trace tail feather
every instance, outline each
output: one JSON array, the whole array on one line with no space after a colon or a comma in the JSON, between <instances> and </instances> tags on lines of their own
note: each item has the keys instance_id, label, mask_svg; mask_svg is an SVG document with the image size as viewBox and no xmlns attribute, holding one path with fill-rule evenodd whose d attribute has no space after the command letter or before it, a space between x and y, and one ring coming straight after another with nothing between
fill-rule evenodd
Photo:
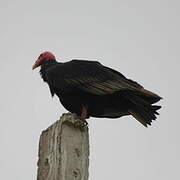
<instances>
[{"instance_id":1,"label":"tail feather","mask_svg":"<svg viewBox=\"0 0 180 180\"><path fill-rule=\"evenodd\" d=\"M130 110L129 109L129 113L137 120L143 125L146 127L148 126L146 125L152 123L150 122L146 122L144 118L138 113L136 111Z\"/></svg>"},{"instance_id":2,"label":"tail feather","mask_svg":"<svg viewBox=\"0 0 180 180\"><path fill-rule=\"evenodd\" d=\"M152 104L156 103L162 99L163 98L158 95L154 93L143 88L142 88L138 91L126 91L128 95L129 94L134 95L139 97L143 99L145 101L151 104Z\"/></svg>"},{"instance_id":3,"label":"tail feather","mask_svg":"<svg viewBox=\"0 0 180 180\"><path fill-rule=\"evenodd\" d=\"M152 121L157 119L156 115L158 115L160 114L156 111L159 110L161 107L162 106L152 105L148 102L147 102L143 99L140 97L133 95L128 95L127 97L128 99L132 104L129 110L128 111L133 117L146 127L148 126L146 125L151 125L151 123Z\"/></svg>"}]
</instances>

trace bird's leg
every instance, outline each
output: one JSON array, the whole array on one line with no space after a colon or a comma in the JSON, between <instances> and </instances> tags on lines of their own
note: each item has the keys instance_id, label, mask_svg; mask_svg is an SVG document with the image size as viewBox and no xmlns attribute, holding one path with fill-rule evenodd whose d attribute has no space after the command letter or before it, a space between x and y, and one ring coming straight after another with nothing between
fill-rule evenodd
<instances>
[{"instance_id":1,"label":"bird's leg","mask_svg":"<svg viewBox=\"0 0 180 180\"><path fill-rule=\"evenodd\" d=\"M78 121L76 121L75 126L82 128L86 127L88 124L86 120L87 116L87 106L83 106L82 109L80 117L79 116L80 120Z\"/></svg>"},{"instance_id":2,"label":"bird's leg","mask_svg":"<svg viewBox=\"0 0 180 180\"><path fill-rule=\"evenodd\" d=\"M87 106L83 106L82 109L81 115L80 118L82 121L86 121L87 115Z\"/></svg>"},{"instance_id":3,"label":"bird's leg","mask_svg":"<svg viewBox=\"0 0 180 180\"><path fill-rule=\"evenodd\" d=\"M81 115L80 118L83 122L84 126L87 126L88 124L86 120L87 116L87 106L83 106L82 109Z\"/></svg>"}]
</instances>

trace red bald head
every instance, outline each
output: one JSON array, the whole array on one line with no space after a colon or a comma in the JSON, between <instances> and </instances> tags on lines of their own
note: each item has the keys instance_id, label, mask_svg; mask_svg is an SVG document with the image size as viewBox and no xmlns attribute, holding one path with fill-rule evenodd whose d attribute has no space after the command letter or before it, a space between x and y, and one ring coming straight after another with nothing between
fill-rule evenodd
<instances>
[{"instance_id":1,"label":"red bald head","mask_svg":"<svg viewBox=\"0 0 180 180\"><path fill-rule=\"evenodd\" d=\"M38 67L40 66L43 61L47 61L53 59L55 59L55 56L50 52L46 51L42 53L41 53L37 60L36 61L32 68L33 70Z\"/></svg>"}]
</instances>

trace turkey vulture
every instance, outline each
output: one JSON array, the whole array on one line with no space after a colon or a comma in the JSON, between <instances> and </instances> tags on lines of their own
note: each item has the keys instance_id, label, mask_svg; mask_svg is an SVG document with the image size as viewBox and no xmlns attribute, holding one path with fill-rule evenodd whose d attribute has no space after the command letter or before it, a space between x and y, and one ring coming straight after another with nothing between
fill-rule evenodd
<instances>
[{"instance_id":1,"label":"turkey vulture","mask_svg":"<svg viewBox=\"0 0 180 180\"><path fill-rule=\"evenodd\" d=\"M159 101L161 97L154 93L145 89L141 85L134 81L127 78L119 72L108 67L103 66L102 64L96 61L83 60L79 60L75 59L68 62L63 63L57 62L55 56L50 52L45 51L40 55L31 69L34 69L40 66L41 67L40 72L42 78L49 86L52 97L55 93L58 96L60 101L65 108L72 113L76 113L83 120L89 117L108 118L118 118L127 115L131 115L142 124L146 127L151 124L152 120L156 120L156 115L160 114L156 111L162 107L153 104Z\"/></svg>"}]
</instances>

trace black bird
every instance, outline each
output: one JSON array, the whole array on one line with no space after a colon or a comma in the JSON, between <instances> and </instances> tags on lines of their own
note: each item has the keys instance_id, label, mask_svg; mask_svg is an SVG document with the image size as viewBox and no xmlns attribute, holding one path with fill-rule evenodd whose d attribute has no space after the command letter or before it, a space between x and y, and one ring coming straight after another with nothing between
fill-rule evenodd
<instances>
[{"instance_id":1,"label":"black bird","mask_svg":"<svg viewBox=\"0 0 180 180\"><path fill-rule=\"evenodd\" d=\"M46 52L41 53L33 66L33 70L41 65L40 73L42 78L49 86L52 97L55 93L58 96L60 101L65 108L72 113L76 113L83 120L90 117L107 118L118 118L127 115L131 115L146 127L151 124L152 120L156 120L156 115L160 114L156 111L162 107L153 104L159 101L161 97L154 93L143 88L141 85L134 81L127 78L119 72L103 65L96 61L80 60L72 60L68 62L63 63L57 62L55 56L50 52Z\"/></svg>"}]
</instances>

